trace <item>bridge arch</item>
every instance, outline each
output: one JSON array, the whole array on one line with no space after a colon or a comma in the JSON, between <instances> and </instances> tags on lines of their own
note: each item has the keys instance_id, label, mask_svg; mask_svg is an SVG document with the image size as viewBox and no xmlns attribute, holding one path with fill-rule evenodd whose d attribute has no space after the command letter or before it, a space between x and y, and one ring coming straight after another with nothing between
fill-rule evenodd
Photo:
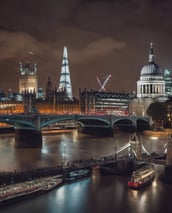
<instances>
[{"instance_id":1,"label":"bridge arch","mask_svg":"<svg viewBox=\"0 0 172 213\"><path fill-rule=\"evenodd\" d=\"M116 117L113 121L112 126L115 127L130 127L140 129L147 129L149 126L149 120L147 118L141 117L126 117L122 116L124 117Z\"/></svg>"},{"instance_id":2,"label":"bridge arch","mask_svg":"<svg viewBox=\"0 0 172 213\"><path fill-rule=\"evenodd\" d=\"M81 126L87 125L92 126L90 125L101 126L105 126L109 127L110 126L110 122L104 119L100 118L93 118L95 117L91 118L87 118L83 117L84 118L78 118L76 122L77 123L81 124Z\"/></svg>"},{"instance_id":3,"label":"bridge arch","mask_svg":"<svg viewBox=\"0 0 172 213\"><path fill-rule=\"evenodd\" d=\"M51 124L52 124L65 121L71 121L76 119L76 116L68 116L70 117L66 116L68 117L61 117L53 119L47 120L42 122L40 126L41 129Z\"/></svg>"},{"instance_id":4,"label":"bridge arch","mask_svg":"<svg viewBox=\"0 0 172 213\"><path fill-rule=\"evenodd\" d=\"M120 119L116 119L113 123L112 125L114 126L112 127L124 125L125 124L126 125L130 125L128 126L134 125L134 123L132 119L126 118L118 118Z\"/></svg>"},{"instance_id":5,"label":"bridge arch","mask_svg":"<svg viewBox=\"0 0 172 213\"><path fill-rule=\"evenodd\" d=\"M4 123L16 126L16 125L18 126L22 125L20 126L25 127L35 128L37 126L35 124L30 122L31 121L23 120L9 119L0 119L0 123Z\"/></svg>"}]
</instances>

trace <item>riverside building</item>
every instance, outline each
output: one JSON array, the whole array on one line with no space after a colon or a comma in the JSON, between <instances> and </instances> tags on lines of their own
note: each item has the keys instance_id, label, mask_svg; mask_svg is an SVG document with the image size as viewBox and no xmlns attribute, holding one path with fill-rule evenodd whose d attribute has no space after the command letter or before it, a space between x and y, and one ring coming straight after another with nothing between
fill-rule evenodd
<instances>
[{"instance_id":1,"label":"riverside building","mask_svg":"<svg viewBox=\"0 0 172 213\"><path fill-rule=\"evenodd\" d=\"M129 102L131 98L131 95L127 93L119 93L100 91L95 91L93 90L87 91L85 88L82 92L80 88L79 95L80 101L80 105L81 113L92 114L105 114L122 115L128 115L129 106Z\"/></svg>"}]
</instances>

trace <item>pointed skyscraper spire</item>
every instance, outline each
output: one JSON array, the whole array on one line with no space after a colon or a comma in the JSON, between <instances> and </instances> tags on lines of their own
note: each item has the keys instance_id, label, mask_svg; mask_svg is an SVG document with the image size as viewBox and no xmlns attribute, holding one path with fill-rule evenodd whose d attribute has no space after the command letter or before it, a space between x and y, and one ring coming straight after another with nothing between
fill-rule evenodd
<instances>
[{"instance_id":1,"label":"pointed skyscraper spire","mask_svg":"<svg viewBox=\"0 0 172 213\"><path fill-rule=\"evenodd\" d=\"M61 71L60 79L59 84L59 89L60 91L64 91L66 93L67 99L68 97L71 101L73 98L72 92L72 88L70 74L68 59L67 47L65 45L63 53L63 57Z\"/></svg>"},{"instance_id":2,"label":"pointed skyscraper spire","mask_svg":"<svg viewBox=\"0 0 172 213\"><path fill-rule=\"evenodd\" d=\"M154 60L153 46L153 45L152 41L150 44L149 57L149 63L153 62Z\"/></svg>"}]
</instances>

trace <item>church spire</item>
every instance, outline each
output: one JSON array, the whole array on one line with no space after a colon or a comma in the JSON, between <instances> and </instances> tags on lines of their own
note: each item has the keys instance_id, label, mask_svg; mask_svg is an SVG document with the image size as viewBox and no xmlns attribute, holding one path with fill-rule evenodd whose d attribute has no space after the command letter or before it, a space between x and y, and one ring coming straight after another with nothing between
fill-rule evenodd
<instances>
[{"instance_id":1,"label":"church spire","mask_svg":"<svg viewBox=\"0 0 172 213\"><path fill-rule=\"evenodd\" d=\"M152 41L150 44L149 55L149 63L152 63L154 60L153 45Z\"/></svg>"},{"instance_id":2,"label":"church spire","mask_svg":"<svg viewBox=\"0 0 172 213\"><path fill-rule=\"evenodd\" d=\"M73 97L72 92L72 88L70 74L68 59L67 47L65 45L63 53L63 57L61 71L60 79L59 84L59 91L64 91L66 94L67 98L71 99L72 101Z\"/></svg>"}]
</instances>

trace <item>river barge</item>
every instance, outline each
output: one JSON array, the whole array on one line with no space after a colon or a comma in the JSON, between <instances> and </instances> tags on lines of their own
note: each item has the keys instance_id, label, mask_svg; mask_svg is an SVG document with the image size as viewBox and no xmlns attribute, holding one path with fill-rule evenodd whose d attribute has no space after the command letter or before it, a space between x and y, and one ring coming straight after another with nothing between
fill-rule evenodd
<instances>
[{"instance_id":1,"label":"river barge","mask_svg":"<svg viewBox=\"0 0 172 213\"><path fill-rule=\"evenodd\" d=\"M49 177L32 180L19 183L2 186L0 188L0 207L5 206L16 203L16 202L30 198L47 192L55 188L60 187L63 183L63 179L58 177L59 176L52 176L54 177Z\"/></svg>"},{"instance_id":2,"label":"river barge","mask_svg":"<svg viewBox=\"0 0 172 213\"><path fill-rule=\"evenodd\" d=\"M132 188L133 189L139 189L147 185L151 184L155 176L155 169L153 164L145 164L145 165L138 169L132 173L130 181L128 181L128 187Z\"/></svg>"}]
</instances>

